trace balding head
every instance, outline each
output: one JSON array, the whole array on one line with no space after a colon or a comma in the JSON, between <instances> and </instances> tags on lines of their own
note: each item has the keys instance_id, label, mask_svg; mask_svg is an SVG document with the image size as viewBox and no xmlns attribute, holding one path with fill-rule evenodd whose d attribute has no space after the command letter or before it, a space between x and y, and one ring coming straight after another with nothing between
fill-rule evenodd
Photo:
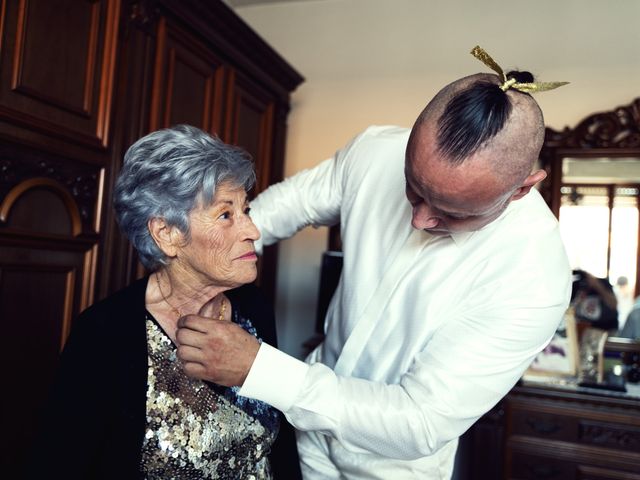
<instances>
[{"instance_id":1,"label":"balding head","mask_svg":"<svg viewBox=\"0 0 640 480\"><path fill-rule=\"evenodd\" d=\"M436 233L478 229L497 218L512 200L516 200L526 195L534 184L545 178L544 171L531 172L542 145L544 137L544 123L540 108L530 95L513 90L502 91L499 76L489 74L476 74L453 82L441 90L420 114L411 132L406 154L407 195L414 208L412 225ZM518 82L532 82L531 74L514 72Z\"/></svg>"},{"instance_id":2,"label":"balding head","mask_svg":"<svg viewBox=\"0 0 640 480\"><path fill-rule=\"evenodd\" d=\"M507 184L515 184L521 182L530 172L538 156L544 140L544 122L541 110L534 99L528 94L511 89L506 92L500 89L501 81L497 75L481 73L462 78L446 86L432 99L419 116L413 128L412 139L426 129L435 129L437 150L443 158L455 165L460 165L482 150L491 151L492 167L497 175ZM533 81L531 75L523 71L524 81ZM508 74L520 75L521 71Z\"/></svg>"}]
</instances>

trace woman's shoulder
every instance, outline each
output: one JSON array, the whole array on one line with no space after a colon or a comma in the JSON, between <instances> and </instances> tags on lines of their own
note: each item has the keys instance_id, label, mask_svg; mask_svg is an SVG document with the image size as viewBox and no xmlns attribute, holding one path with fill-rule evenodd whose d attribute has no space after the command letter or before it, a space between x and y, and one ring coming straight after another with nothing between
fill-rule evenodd
<instances>
[{"instance_id":1,"label":"woman's shoulder","mask_svg":"<svg viewBox=\"0 0 640 480\"><path fill-rule=\"evenodd\" d=\"M123 320L130 316L144 318L145 300L145 295L148 277L144 277L133 282L129 285L117 291L105 298L96 302L80 313L74 323L74 328L90 328L90 326L96 328L112 325L115 319Z\"/></svg>"}]
</instances>

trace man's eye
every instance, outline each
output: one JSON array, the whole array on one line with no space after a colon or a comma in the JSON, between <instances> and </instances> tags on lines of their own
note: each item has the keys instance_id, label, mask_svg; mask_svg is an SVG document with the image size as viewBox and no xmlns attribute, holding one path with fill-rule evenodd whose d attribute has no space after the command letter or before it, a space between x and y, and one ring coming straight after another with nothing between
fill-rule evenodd
<instances>
[{"instance_id":1,"label":"man's eye","mask_svg":"<svg viewBox=\"0 0 640 480\"><path fill-rule=\"evenodd\" d=\"M225 212L221 214L219 218L222 219L229 219L231 216L230 212Z\"/></svg>"},{"instance_id":2,"label":"man's eye","mask_svg":"<svg viewBox=\"0 0 640 480\"><path fill-rule=\"evenodd\" d=\"M458 215L446 214L445 216L453 220L459 221L468 219L469 217L470 216Z\"/></svg>"}]
</instances>

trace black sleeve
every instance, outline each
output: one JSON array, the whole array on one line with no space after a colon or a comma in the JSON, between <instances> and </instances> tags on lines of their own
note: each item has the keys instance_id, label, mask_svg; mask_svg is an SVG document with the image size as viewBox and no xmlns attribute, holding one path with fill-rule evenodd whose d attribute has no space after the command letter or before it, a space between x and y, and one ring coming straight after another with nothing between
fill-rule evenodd
<instances>
[{"instance_id":1,"label":"black sleeve","mask_svg":"<svg viewBox=\"0 0 640 480\"><path fill-rule=\"evenodd\" d=\"M608 330L618 329L618 313L617 309L612 309L602 298L600 302L601 312L600 318L599 318L591 324L597 328ZM600 278L598 279L603 287L613 295L614 295L613 285L605 278Z\"/></svg>"},{"instance_id":2,"label":"black sleeve","mask_svg":"<svg viewBox=\"0 0 640 480\"><path fill-rule=\"evenodd\" d=\"M104 434L107 418L109 392L100 387L107 374L107 357L101 345L98 323L89 315L83 314L75 322L62 354L56 376L38 423L34 444L28 456L28 465L25 464L26 478L33 479L53 478L82 479L93 478L93 469L105 438Z\"/></svg>"}]
</instances>

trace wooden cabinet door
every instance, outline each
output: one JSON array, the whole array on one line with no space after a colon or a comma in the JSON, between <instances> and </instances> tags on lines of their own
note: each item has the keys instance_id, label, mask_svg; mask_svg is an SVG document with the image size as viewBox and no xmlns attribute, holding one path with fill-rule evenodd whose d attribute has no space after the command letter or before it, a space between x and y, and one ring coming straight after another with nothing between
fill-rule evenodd
<instances>
[{"instance_id":1,"label":"wooden cabinet door","mask_svg":"<svg viewBox=\"0 0 640 480\"><path fill-rule=\"evenodd\" d=\"M105 148L109 140L109 123L112 99L120 0L13 0L0 2L0 20L4 20L0 28L0 118L13 124L77 143L100 149Z\"/></svg>"},{"instance_id":2,"label":"wooden cabinet door","mask_svg":"<svg viewBox=\"0 0 640 480\"><path fill-rule=\"evenodd\" d=\"M273 153L275 100L271 95L248 78L234 69L230 75L230 87L228 91L228 101L224 138L226 142L243 147L253 157L257 175L256 194L267 188L271 182L272 176Z\"/></svg>"},{"instance_id":3,"label":"wooden cabinet door","mask_svg":"<svg viewBox=\"0 0 640 480\"><path fill-rule=\"evenodd\" d=\"M3 333L2 363L3 393L0 408L0 422L3 428L0 444L0 469L7 478L17 477L37 419L37 412L45 397L73 318L92 303L100 243L105 174L109 160L110 137L109 132L120 8L120 0L0 0L0 323Z\"/></svg>"},{"instance_id":4,"label":"wooden cabinet door","mask_svg":"<svg viewBox=\"0 0 640 480\"><path fill-rule=\"evenodd\" d=\"M3 431L0 448L0 471L8 478L20 477L15 472L28 445L38 409L46 393L74 316L94 302L94 294L103 297L133 280L135 257L118 234L110 209L114 178L126 147L147 132L179 123L192 124L247 149L254 157L258 171L258 192L281 176L289 93L303 80L221 1L177 0L124 1L120 0L0 0L0 324L3 328L2 371L4 381L0 415ZM275 255L264 255L263 263L270 259L269 278L275 278ZM268 282L271 295L275 284Z\"/></svg>"},{"instance_id":5,"label":"wooden cabinet door","mask_svg":"<svg viewBox=\"0 0 640 480\"><path fill-rule=\"evenodd\" d=\"M195 38L164 18L158 21L158 29L150 121L150 131L183 123L195 126L209 132L219 134L221 125L223 102L223 91L226 71L218 58Z\"/></svg>"},{"instance_id":6,"label":"wooden cabinet door","mask_svg":"<svg viewBox=\"0 0 640 480\"><path fill-rule=\"evenodd\" d=\"M92 303L99 237L96 229L104 170L95 166L69 163L66 158L59 158L41 151L3 143L0 147L0 324L3 334L3 344L1 356L3 392L0 403L0 420L3 430L0 440L0 468L8 479L18 472L37 421L37 413L46 395L58 362L58 355L70 330L72 318Z\"/></svg>"},{"instance_id":7,"label":"wooden cabinet door","mask_svg":"<svg viewBox=\"0 0 640 480\"><path fill-rule=\"evenodd\" d=\"M232 70L230 74L230 85L228 92L225 125L224 141L244 148L254 159L257 181L251 196L255 196L280 178L281 172L274 168L276 158L281 155L284 141L284 120L279 125L275 122L277 111L275 98L254 82L238 71ZM275 301L277 258L277 244L265 248L264 253L259 259L257 283L271 301Z\"/></svg>"}]
</instances>

